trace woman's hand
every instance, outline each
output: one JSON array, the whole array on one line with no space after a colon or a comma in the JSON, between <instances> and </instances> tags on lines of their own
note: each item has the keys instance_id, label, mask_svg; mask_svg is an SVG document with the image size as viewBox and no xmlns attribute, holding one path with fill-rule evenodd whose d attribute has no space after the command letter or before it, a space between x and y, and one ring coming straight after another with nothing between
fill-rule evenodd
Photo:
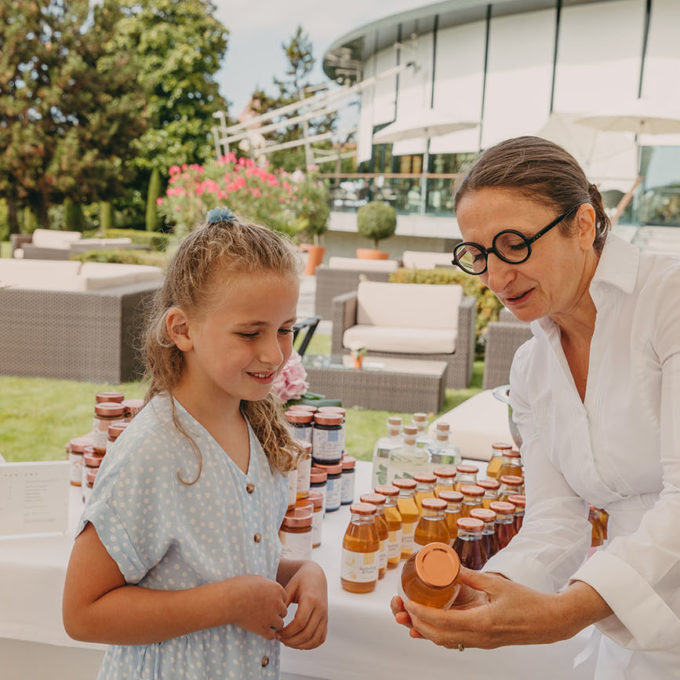
<instances>
[{"instance_id":1,"label":"woman's hand","mask_svg":"<svg viewBox=\"0 0 680 680\"><path fill-rule=\"evenodd\" d=\"M283 587L275 581L256 575L241 575L222 582L228 585L228 596L230 600L231 609L238 613L231 622L266 639L273 640L277 632L282 628L287 611L287 596Z\"/></svg>"},{"instance_id":2,"label":"woman's hand","mask_svg":"<svg viewBox=\"0 0 680 680\"><path fill-rule=\"evenodd\" d=\"M424 637L446 648L475 647L489 649L507 645L551 643L574 635L578 629L573 630L568 616L562 616L559 605L559 595L543 594L494 574L487 574L461 568L462 590L451 609L445 610L424 606L411 601L402 602L400 598L392 599L392 610L397 622L410 628L411 637Z\"/></svg>"},{"instance_id":3,"label":"woman's hand","mask_svg":"<svg viewBox=\"0 0 680 680\"><path fill-rule=\"evenodd\" d=\"M277 633L276 638L287 646L298 649L312 649L319 646L325 641L327 630L328 610L326 577L320 566L312 561L304 561L288 581L285 587L286 597L286 605L297 603L298 607L294 618L288 625Z\"/></svg>"}]
</instances>

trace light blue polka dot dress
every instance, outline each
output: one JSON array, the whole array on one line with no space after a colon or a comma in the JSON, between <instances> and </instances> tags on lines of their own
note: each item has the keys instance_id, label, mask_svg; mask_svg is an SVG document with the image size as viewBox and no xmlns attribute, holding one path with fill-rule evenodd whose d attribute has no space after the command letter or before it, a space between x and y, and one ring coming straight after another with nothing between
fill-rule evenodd
<instances>
[{"instance_id":1,"label":"light blue polka dot dress","mask_svg":"<svg viewBox=\"0 0 680 680\"><path fill-rule=\"evenodd\" d=\"M78 532L90 521L95 527L104 547L117 563L127 583L160 590L186 589L244 574L254 574L275 580L280 554L278 531L287 507L287 484L283 476L272 470L257 439L249 426L250 460L246 476L204 428L175 400L179 420L198 445L203 455L203 471L195 485L184 485L176 478L179 469L184 480L193 480L199 467L191 445L172 423L170 399L158 395L138 414L102 462L91 498L82 516ZM99 680L198 680L279 678L279 642L267 640L232 624L208 629L155 644L108 647L99 675Z\"/></svg>"}]
</instances>

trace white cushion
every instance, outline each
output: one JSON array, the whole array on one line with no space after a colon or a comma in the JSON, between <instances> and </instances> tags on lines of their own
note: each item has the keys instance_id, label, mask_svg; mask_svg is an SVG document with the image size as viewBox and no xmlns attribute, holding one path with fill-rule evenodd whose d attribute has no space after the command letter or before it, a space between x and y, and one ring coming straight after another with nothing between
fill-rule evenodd
<instances>
[{"instance_id":1,"label":"white cushion","mask_svg":"<svg viewBox=\"0 0 680 680\"><path fill-rule=\"evenodd\" d=\"M448 422L451 429L451 441L459 447L464 458L471 458L481 460L489 460L491 456L491 444L498 442L506 442L514 446L508 423L508 412L507 405L493 397L492 390L485 390L472 397L446 413L432 423L429 428L430 434L434 435L437 422Z\"/></svg>"},{"instance_id":2,"label":"white cushion","mask_svg":"<svg viewBox=\"0 0 680 680\"><path fill-rule=\"evenodd\" d=\"M461 285L409 284L363 281L357 287L357 325L389 326L428 329L443 329L456 330L458 322L458 309L464 292Z\"/></svg>"},{"instance_id":3,"label":"white cushion","mask_svg":"<svg viewBox=\"0 0 680 680\"><path fill-rule=\"evenodd\" d=\"M80 240L82 236L81 232L71 231L64 231L47 229L36 229L32 235L32 244L37 247L63 249L68 249L72 242Z\"/></svg>"},{"instance_id":4,"label":"white cushion","mask_svg":"<svg viewBox=\"0 0 680 680\"><path fill-rule=\"evenodd\" d=\"M114 263L85 262L79 276L83 290L89 290L98 289L147 281L161 281L163 277L162 271L159 267L144 265L129 265Z\"/></svg>"},{"instance_id":5,"label":"white cushion","mask_svg":"<svg viewBox=\"0 0 680 680\"><path fill-rule=\"evenodd\" d=\"M348 349L364 346L368 351L422 354L450 354L454 352L457 331L452 329L429 329L386 326L358 325L346 330L343 336L343 346Z\"/></svg>"},{"instance_id":6,"label":"white cushion","mask_svg":"<svg viewBox=\"0 0 680 680\"><path fill-rule=\"evenodd\" d=\"M16 248L13 253L13 257L19 259L23 259L24 257L24 253L23 248Z\"/></svg>"},{"instance_id":7,"label":"white cushion","mask_svg":"<svg viewBox=\"0 0 680 680\"><path fill-rule=\"evenodd\" d=\"M329 268L347 270L373 271L392 272L398 269L399 263L395 260L374 260L334 256L329 258L328 264Z\"/></svg>"},{"instance_id":8,"label":"white cushion","mask_svg":"<svg viewBox=\"0 0 680 680\"><path fill-rule=\"evenodd\" d=\"M407 268L426 269L432 269L440 265L451 265L452 261L452 253L445 253L425 251L404 251L402 258L403 266Z\"/></svg>"}]
</instances>

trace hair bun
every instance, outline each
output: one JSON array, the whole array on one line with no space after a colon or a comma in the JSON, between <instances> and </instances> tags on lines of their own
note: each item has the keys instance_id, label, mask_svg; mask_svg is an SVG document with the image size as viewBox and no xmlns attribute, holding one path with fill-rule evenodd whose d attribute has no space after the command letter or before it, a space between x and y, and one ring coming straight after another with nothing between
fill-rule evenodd
<instances>
[{"instance_id":1,"label":"hair bun","mask_svg":"<svg viewBox=\"0 0 680 680\"><path fill-rule=\"evenodd\" d=\"M236 216L230 209L225 206L221 206L223 207L218 207L211 210L207 213L206 220L208 224L216 223L223 221L231 221L236 220Z\"/></svg>"}]
</instances>

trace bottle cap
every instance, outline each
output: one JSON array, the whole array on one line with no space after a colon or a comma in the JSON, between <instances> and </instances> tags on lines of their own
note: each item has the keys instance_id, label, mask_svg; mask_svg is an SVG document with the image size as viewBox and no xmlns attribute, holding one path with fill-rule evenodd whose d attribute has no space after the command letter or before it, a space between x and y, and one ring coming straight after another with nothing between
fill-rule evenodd
<instances>
[{"instance_id":1,"label":"bottle cap","mask_svg":"<svg viewBox=\"0 0 680 680\"><path fill-rule=\"evenodd\" d=\"M484 495L485 491L482 487L475 485L463 485L460 490L464 496L469 496L478 497Z\"/></svg>"},{"instance_id":2,"label":"bottle cap","mask_svg":"<svg viewBox=\"0 0 680 680\"><path fill-rule=\"evenodd\" d=\"M512 445L508 443L502 442L496 442L491 444L491 446L493 450L501 452L505 452L506 450L510 450L512 449Z\"/></svg>"},{"instance_id":3,"label":"bottle cap","mask_svg":"<svg viewBox=\"0 0 680 680\"><path fill-rule=\"evenodd\" d=\"M456 477L456 473L455 469L442 467L443 468L438 468L433 471L433 474L438 478L448 479L452 479Z\"/></svg>"},{"instance_id":4,"label":"bottle cap","mask_svg":"<svg viewBox=\"0 0 680 680\"><path fill-rule=\"evenodd\" d=\"M327 471L317 467L312 467L310 473L310 483L327 483Z\"/></svg>"},{"instance_id":5,"label":"bottle cap","mask_svg":"<svg viewBox=\"0 0 680 680\"><path fill-rule=\"evenodd\" d=\"M509 486L520 486L524 483L523 477L515 475L504 475L500 477L500 483Z\"/></svg>"},{"instance_id":6,"label":"bottle cap","mask_svg":"<svg viewBox=\"0 0 680 680\"><path fill-rule=\"evenodd\" d=\"M113 402L99 402L95 404L95 414L100 416L112 418L113 417L122 417L124 414L124 408L121 403Z\"/></svg>"},{"instance_id":7,"label":"bottle cap","mask_svg":"<svg viewBox=\"0 0 680 680\"><path fill-rule=\"evenodd\" d=\"M342 425L343 419L343 415L336 413L321 412L317 411L314 415L314 423L321 425L334 426L338 426Z\"/></svg>"},{"instance_id":8,"label":"bottle cap","mask_svg":"<svg viewBox=\"0 0 680 680\"><path fill-rule=\"evenodd\" d=\"M486 523L494 522L496 518L496 513L490 509L477 508L470 511L470 517L481 520Z\"/></svg>"},{"instance_id":9,"label":"bottle cap","mask_svg":"<svg viewBox=\"0 0 680 680\"><path fill-rule=\"evenodd\" d=\"M312 502L314 508L319 508L323 506L323 494L317 491L310 490L309 494L307 498Z\"/></svg>"},{"instance_id":10,"label":"bottle cap","mask_svg":"<svg viewBox=\"0 0 680 680\"><path fill-rule=\"evenodd\" d=\"M315 466L323 471L325 471L327 475L333 475L342 473L342 462L331 464L315 463Z\"/></svg>"},{"instance_id":11,"label":"bottle cap","mask_svg":"<svg viewBox=\"0 0 680 680\"><path fill-rule=\"evenodd\" d=\"M95 399L96 403L111 402L120 403L124 401L124 394L119 392L111 391L106 392L100 392L95 395Z\"/></svg>"},{"instance_id":12,"label":"bottle cap","mask_svg":"<svg viewBox=\"0 0 680 680\"><path fill-rule=\"evenodd\" d=\"M438 421L435 426L435 430L439 432L446 433L450 432L450 425L448 422L442 421Z\"/></svg>"},{"instance_id":13,"label":"bottle cap","mask_svg":"<svg viewBox=\"0 0 680 680\"><path fill-rule=\"evenodd\" d=\"M413 475L413 478L416 482L428 484L433 484L436 482L436 478L434 474L428 473L418 473Z\"/></svg>"},{"instance_id":14,"label":"bottle cap","mask_svg":"<svg viewBox=\"0 0 680 680\"><path fill-rule=\"evenodd\" d=\"M415 437L418 433L418 428L415 426L410 425L406 425L403 427L403 431L404 435L411 436Z\"/></svg>"},{"instance_id":15,"label":"bottle cap","mask_svg":"<svg viewBox=\"0 0 680 680\"><path fill-rule=\"evenodd\" d=\"M115 439L122 433L129 424L128 422L124 421L116 421L109 424L107 430L108 436Z\"/></svg>"},{"instance_id":16,"label":"bottle cap","mask_svg":"<svg viewBox=\"0 0 680 680\"><path fill-rule=\"evenodd\" d=\"M360 503L354 503L350 505L350 512L353 514L365 515L366 516L375 514L377 510L376 506L368 503L358 502Z\"/></svg>"},{"instance_id":17,"label":"bottle cap","mask_svg":"<svg viewBox=\"0 0 680 680\"><path fill-rule=\"evenodd\" d=\"M387 497L396 496L399 494L399 490L396 486L392 485L379 485L374 488L375 493L384 496L389 496Z\"/></svg>"},{"instance_id":18,"label":"bottle cap","mask_svg":"<svg viewBox=\"0 0 680 680\"><path fill-rule=\"evenodd\" d=\"M345 455L342 459L341 463L343 471L348 470L352 470L355 468L356 460L354 457Z\"/></svg>"},{"instance_id":19,"label":"bottle cap","mask_svg":"<svg viewBox=\"0 0 680 680\"><path fill-rule=\"evenodd\" d=\"M460 571L460 560L455 551L447 543L433 542L422 547L415 556L415 566L416 572L421 581L432 587L446 587L455 581Z\"/></svg>"},{"instance_id":20,"label":"bottle cap","mask_svg":"<svg viewBox=\"0 0 680 680\"><path fill-rule=\"evenodd\" d=\"M508 495L507 501L517 507L522 507L522 508L526 506L526 499L524 495L518 494Z\"/></svg>"},{"instance_id":21,"label":"bottle cap","mask_svg":"<svg viewBox=\"0 0 680 680\"><path fill-rule=\"evenodd\" d=\"M393 480L393 485L399 489L407 489L411 490L416 488L417 484L415 480L407 478L397 478Z\"/></svg>"},{"instance_id":22,"label":"bottle cap","mask_svg":"<svg viewBox=\"0 0 680 680\"><path fill-rule=\"evenodd\" d=\"M461 464L456 467L458 473L465 474L475 474L475 475L479 472L479 468L474 465L465 464Z\"/></svg>"},{"instance_id":23,"label":"bottle cap","mask_svg":"<svg viewBox=\"0 0 680 680\"><path fill-rule=\"evenodd\" d=\"M451 490L443 490L438 493L438 498L445 500L448 503L458 503L462 502L463 498L463 494L459 492Z\"/></svg>"},{"instance_id":24,"label":"bottle cap","mask_svg":"<svg viewBox=\"0 0 680 680\"><path fill-rule=\"evenodd\" d=\"M318 412L323 413L328 413L339 414L344 417L346 414L346 410L339 406L322 406L318 408Z\"/></svg>"},{"instance_id":25,"label":"bottle cap","mask_svg":"<svg viewBox=\"0 0 680 680\"><path fill-rule=\"evenodd\" d=\"M92 438L86 435L73 438L70 440L68 446L71 452L81 454L85 452L86 447L91 446L93 442Z\"/></svg>"},{"instance_id":26,"label":"bottle cap","mask_svg":"<svg viewBox=\"0 0 680 680\"><path fill-rule=\"evenodd\" d=\"M470 517L462 518L457 520L457 527L466 531L482 531L485 523L481 520Z\"/></svg>"},{"instance_id":27,"label":"bottle cap","mask_svg":"<svg viewBox=\"0 0 680 680\"><path fill-rule=\"evenodd\" d=\"M500 484L497 480L491 479L483 479L477 481L477 485L487 490L497 490L500 488Z\"/></svg>"},{"instance_id":28,"label":"bottle cap","mask_svg":"<svg viewBox=\"0 0 680 680\"><path fill-rule=\"evenodd\" d=\"M311 423L314 418L313 413L305 410L297 410L293 409L285 412L284 416L287 422L295 424L302 424Z\"/></svg>"},{"instance_id":29,"label":"bottle cap","mask_svg":"<svg viewBox=\"0 0 680 680\"><path fill-rule=\"evenodd\" d=\"M297 507L287 512L284 516L282 526L290 528L302 528L311 526L312 522L313 509L308 506L306 507Z\"/></svg>"},{"instance_id":30,"label":"bottle cap","mask_svg":"<svg viewBox=\"0 0 680 680\"><path fill-rule=\"evenodd\" d=\"M422 507L429 510L438 511L443 511L447 508L447 503L445 499L437 498L424 498L421 502Z\"/></svg>"},{"instance_id":31,"label":"bottle cap","mask_svg":"<svg viewBox=\"0 0 680 680\"><path fill-rule=\"evenodd\" d=\"M489 504L489 508L498 514L506 515L510 515L514 513L515 506L512 503L503 501L494 501Z\"/></svg>"},{"instance_id":32,"label":"bottle cap","mask_svg":"<svg viewBox=\"0 0 680 680\"><path fill-rule=\"evenodd\" d=\"M503 451L503 456L509 458L517 459L521 458L521 455L519 451L511 449L512 450L509 450Z\"/></svg>"},{"instance_id":33,"label":"bottle cap","mask_svg":"<svg viewBox=\"0 0 680 680\"><path fill-rule=\"evenodd\" d=\"M427 414L422 412L417 412L413 414L413 421L416 422L422 422L427 421Z\"/></svg>"},{"instance_id":34,"label":"bottle cap","mask_svg":"<svg viewBox=\"0 0 680 680\"><path fill-rule=\"evenodd\" d=\"M379 506L383 505L386 501L386 497L384 495L377 493L368 493L360 496L360 501L363 503L368 503Z\"/></svg>"},{"instance_id":35,"label":"bottle cap","mask_svg":"<svg viewBox=\"0 0 680 680\"><path fill-rule=\"evenodd\" d=\"M83 457L83 461L86 467L99 467L103 458L103 456L98 455L93 452L86 452Z\"/></svg>"},{"instance_id":36,"label":"bottle cap","mask_svg":"<svg viewBox=\"0 0 680 680\"><path fill-rule=\"evenodd\" d=\"M392 416L388 418L388 425L390 425L396 427L401 427L402 425L402 418L397 416Z\"/></svg>"}]
</instances>

